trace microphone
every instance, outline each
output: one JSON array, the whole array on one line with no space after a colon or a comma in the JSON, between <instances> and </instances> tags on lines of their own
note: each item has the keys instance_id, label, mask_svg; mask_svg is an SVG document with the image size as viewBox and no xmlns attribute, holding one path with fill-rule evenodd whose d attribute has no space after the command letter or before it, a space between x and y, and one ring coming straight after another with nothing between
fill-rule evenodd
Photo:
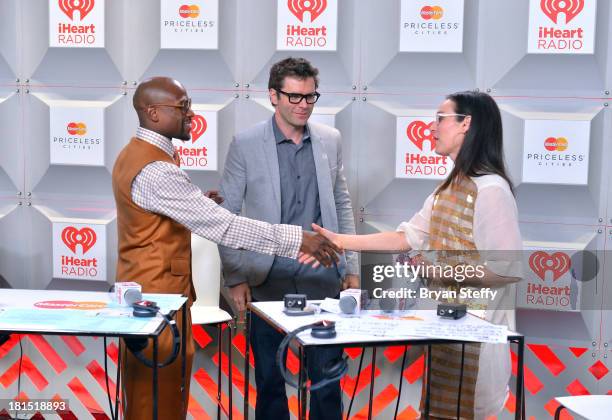
<instances>
[{"instance_id":1,"label":"microphone","mask_svg":"<svg viewBox=\"0 0 612 420\"><path fill-rule=\"evenodd\" d=\"M117 301L120 305L127 306L133 306L135 302L142 300L142 289L141 285L135 282L116 282L114 286L115 290L115 296Z\"/></svg>"},{"instance_id":2,"label":"microphone","mask_svg":"<svg viewBox=\"0 0 612 420\"><path fill-rule=\"evenodd\" d=\"M124 292L123 297L124 301L127 306L132 306L137 302L142 301L142 294L140 290L138 289L137 289L132 288L128 289Z\"/></svg>"},{"instance_id":3,"label":"microphone","mask_svg":"<svg viewBox=\"0 0 612 420\"><path fill-rule=\"evenodd\" d=\"M343 314L355 314L366 308L369 299L367 290L357 289L347 289L340 292L339 307Z\"/></svg>"},{"instance_id":4,"label":"microphone","mask_svg":"<svg viewBox=\"0 0 612 420\"><path fill-rule=\"evenodd\" d=\"M393 312L397 310L405 310L409 308L415 304L416 299L412 299L401 293L403 291L398 288L391 288L386 290L389 292L391 291L396 292L394 297L389 296L390 293L387 293L387 295L378 299L378 303L381 310L385 312Z\"/></svg>"}]
</instances>

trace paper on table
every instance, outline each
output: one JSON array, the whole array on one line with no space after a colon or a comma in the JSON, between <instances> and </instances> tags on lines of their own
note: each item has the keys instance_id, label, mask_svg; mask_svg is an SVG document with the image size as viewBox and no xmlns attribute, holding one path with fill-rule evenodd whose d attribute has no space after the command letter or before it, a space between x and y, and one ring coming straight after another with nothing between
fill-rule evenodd
<instances>
[{"instance_id":1,"label":"paper on table","mask_svg":"<svg viewBox=\"0 0 612 420\"><path fill-rule=\"evenodd\" d=\"M507 339L507 326L484 323L476 323L456 321L440 321L432 322L407 320L377 319L366 317L358 319L340 319L336 321L336 329L339 333L348 334L359 334L383 337L423 337L493 343L505 343Z\"/></svg>"},{"instance_id":2,"label":"paper on table","mask_svg":"<svg viewBox=\"0 0 612 420\"><path fill-rule=\"evenodd\" d=\"M320 309L324 311L336 314L340 314L341 310L339 306L339 300L337 299L330 298L326 298L322 301L320 305Z\"/></svg>"}]
</instances>

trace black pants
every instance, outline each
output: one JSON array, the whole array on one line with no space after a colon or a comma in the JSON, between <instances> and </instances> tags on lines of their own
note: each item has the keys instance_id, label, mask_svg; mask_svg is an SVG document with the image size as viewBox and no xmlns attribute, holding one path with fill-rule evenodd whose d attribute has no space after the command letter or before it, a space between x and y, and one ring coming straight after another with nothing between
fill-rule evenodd
<instances>
[{"instance_id":1,"label":"black pants","mask_svg":"<svg viewBox=\"0 0 612 420\"><path fill-rule=\"evenodd\" d=\"M251 317L250 342L253 350L255 366L255 376L257 389L256 410L256 419L263 420L286 420L290 418L286 393L285 383L276 364L276 355L278 347L284 336L253 313ZM342 416L342 403L340 385L338 381L310 393L310 419L314 420L325 419L341 420ZM308 376L312 383L318 382L321 378L321 367L326 365L330 360L338 360L342 354L342 349L313 347L308 349L306 353Z\"/></svg>"}]
</instances>

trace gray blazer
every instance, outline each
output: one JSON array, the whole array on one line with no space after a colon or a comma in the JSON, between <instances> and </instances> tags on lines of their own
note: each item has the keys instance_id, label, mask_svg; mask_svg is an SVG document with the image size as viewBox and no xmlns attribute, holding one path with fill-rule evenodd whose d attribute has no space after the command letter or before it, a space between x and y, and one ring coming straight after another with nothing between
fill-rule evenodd
<instances>
[{"instance_id":1,"label":"gray blazer","mask_svg":"<svg viewBox=\"0 0 612 420\"><path fill-rule=\"evenodd\" d=\"M235 214L240 214L244 207L243 216L275 224L281 222L280 181L276 143L271 118L236 135L230 145L220 186L220 193L225 199L223 206ZM343 169L341 149L341 135L337 129L323 125L309 122L309 127L316 170L323 227L336 232L355 234L355 228L351 202ZM233 286L247 281L251 287L263 284L274 261L274 256L241 250L234 250L219 245L225 286ZM339 267L340 275L360 273L356 252L346 252L346 260L342 257Z\"/></svg>"}]
</instances>

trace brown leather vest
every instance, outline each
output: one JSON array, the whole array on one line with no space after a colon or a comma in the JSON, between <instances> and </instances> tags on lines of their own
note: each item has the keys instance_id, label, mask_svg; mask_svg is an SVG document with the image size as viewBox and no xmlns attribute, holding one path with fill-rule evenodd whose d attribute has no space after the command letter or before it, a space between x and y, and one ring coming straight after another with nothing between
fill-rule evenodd
<instances>
[{"instance_id":1,"label":"brown leather vest","mask_svg":"<svg viewBox=\"0 0 612 420\"><path fill-rule=\"evenodd\" d=\"M131 188L133 180L146 165L155 161L162 161L174 164L173 159L161 149L147 142L133 137L130 142L120 153L113 168L112 183L117 210L118 246L117 281L134 281L142 285L144 293L179 293L196 300L191 277L191 232L182 225L165 216L144 210L133 202L131 196Z\"/></svg>"}]
</instances>

